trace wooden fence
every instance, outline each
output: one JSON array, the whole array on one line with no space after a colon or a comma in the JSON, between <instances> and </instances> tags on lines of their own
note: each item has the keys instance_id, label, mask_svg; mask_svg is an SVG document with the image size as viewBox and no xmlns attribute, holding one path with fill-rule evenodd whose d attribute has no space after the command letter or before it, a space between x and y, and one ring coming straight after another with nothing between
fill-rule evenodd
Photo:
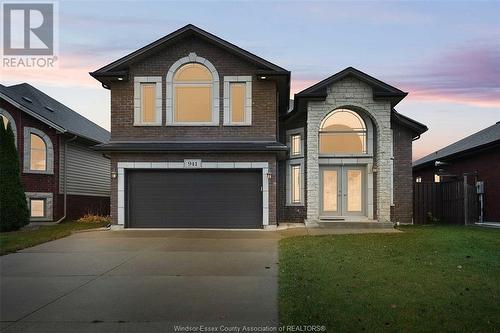
<instances>
[{"instance_id":1,"label":"wooden fence","mask_svg":"<svg viewBox=\"0 0 500 333\"><path fill-rule=\"evenodd\" d=\"M452 224L470 224L478 221L478 198L475 186L467 184L467 179L454 181L437 183L414 183L413 218L415 224L441 223Z\"/></svg>"}]
</instances>

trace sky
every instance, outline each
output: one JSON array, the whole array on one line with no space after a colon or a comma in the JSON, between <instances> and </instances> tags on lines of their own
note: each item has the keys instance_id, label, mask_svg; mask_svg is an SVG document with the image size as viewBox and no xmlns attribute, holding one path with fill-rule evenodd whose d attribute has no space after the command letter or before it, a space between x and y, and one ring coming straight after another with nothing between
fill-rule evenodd
<instances>
[{"instance_id":1,"label":"sky","mask_svg":"<svg viewBox=\"0 0 500 333\"><path fill-rule=\"evenodd\" d=\"M59 1L59 68L43 70L0 69L0 81L6 85L28 82L106 129L110 129L110 92L87 74L189 23L193 24L291 71L291 94L295 93L347 67L352 66L410 94L395 107L399 112L427 125L429 130L413 143L413 158L417 159L460 139L500 121L500 1L351 1L347 2L331 1L217 1L176 2L162 1L64 1Z\"/></svg>"}]
</instances>

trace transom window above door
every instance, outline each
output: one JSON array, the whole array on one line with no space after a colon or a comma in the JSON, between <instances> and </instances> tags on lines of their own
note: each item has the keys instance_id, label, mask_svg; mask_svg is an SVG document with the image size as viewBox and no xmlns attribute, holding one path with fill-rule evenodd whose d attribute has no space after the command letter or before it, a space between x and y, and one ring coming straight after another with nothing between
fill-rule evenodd
<instances>
[{"instance_id":1,"label":"transom window above door","mask_svg":"<svg viewBox=\"0 0 500 333\"><path fill-rule=\"evenodd\" d=\"M367 154L367 127L364 121L357 112L346 109L338 109L329 114L323 121L320 127L319 139L320 143L320 154L333 155L352 155Z\"/></svg>"}]
</instances>

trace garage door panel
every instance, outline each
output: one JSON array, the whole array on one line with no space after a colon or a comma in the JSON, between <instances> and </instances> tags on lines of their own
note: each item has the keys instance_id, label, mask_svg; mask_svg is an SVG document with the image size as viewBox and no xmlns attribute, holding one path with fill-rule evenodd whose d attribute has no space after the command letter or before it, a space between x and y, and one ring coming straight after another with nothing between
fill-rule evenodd
<instances>
[{"instance_id":1,"label":"garage door panel","mask_svg":"<svg viewBox=\"0 0 500 333\"><path fill-rule=\"evenodd\" d=\"M256 170L243 171L222 170L198 170L194 171L174 170L135 170L127 172L127 227L172 227L183 228L187 227L208 228L255 228L262 227L262 194L261 190L262 178L261 172Z\"/></svg>"}]
</instances>

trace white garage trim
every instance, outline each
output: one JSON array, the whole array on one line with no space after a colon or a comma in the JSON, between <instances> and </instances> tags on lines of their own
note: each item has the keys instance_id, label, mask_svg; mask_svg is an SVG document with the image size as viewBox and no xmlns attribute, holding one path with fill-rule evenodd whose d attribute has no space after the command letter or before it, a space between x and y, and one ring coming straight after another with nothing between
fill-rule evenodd
<instances>
[{"instance_id":1,"label":"white garage trim","mask_svg":"<svg viewBox=\"0 0 500 333\"><path fill-rule=\"evenodd\" d=\"M182 169L197 170L192 168L186 168L184 162L118 162L117 166L118 170L118 188L117 206L118 215L117 217L118 225L125 225L125 169ZM263 204L262 211L262 222L263 226L269 225L269 185L268 178L269 166L268 162L202 162L200 169L262 169L262 200Z\"/></svg>"}]
</instances>

